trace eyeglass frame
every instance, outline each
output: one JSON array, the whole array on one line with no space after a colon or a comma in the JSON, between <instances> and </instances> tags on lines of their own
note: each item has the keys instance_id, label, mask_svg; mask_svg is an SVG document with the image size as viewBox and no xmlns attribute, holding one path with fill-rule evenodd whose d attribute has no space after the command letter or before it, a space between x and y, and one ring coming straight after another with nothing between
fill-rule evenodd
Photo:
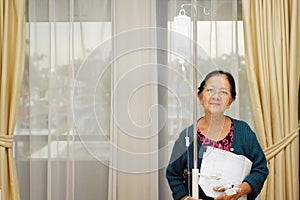
<instances>
[{"instance_id":1,"label":"eyeglass frame","mask_svg":"<svg viewBox=\"0 0 300 200\"><path fill-rule=\"evenodd\" d=\"M209 93L210 96L215 96L213 95L218 94L219 97L225 98L231 94L231 92L224 88L218 89L213 87L205 86L204 89L205 92Z\"/></svg>"}]
</instances>

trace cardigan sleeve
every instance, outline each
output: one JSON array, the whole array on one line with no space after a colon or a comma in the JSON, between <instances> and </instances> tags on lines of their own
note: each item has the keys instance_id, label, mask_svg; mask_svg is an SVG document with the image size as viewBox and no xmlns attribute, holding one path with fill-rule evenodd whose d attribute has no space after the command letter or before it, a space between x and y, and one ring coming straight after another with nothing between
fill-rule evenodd
<instances>
[{"instance_id":1,"label":"cardigan sleeve","mask_svg":"<svg viewBox=\"0 0 300 200\"><path fill-rule=\"evenodd\" d=\"M248 125L244 121L244 125L242 127L241 133L244 135L242 144L242 148L244 149L245 155L247 157L252 161L252 167L250 173L244 180L244 181L249 183L251 185L252 189L252 193L251 193L247 195L248 199L255 199L258 195L260 192L267 177L269 172L267 167L267 163L265 155L261 147L255 134Z\"/></svg>"}]
</instances>

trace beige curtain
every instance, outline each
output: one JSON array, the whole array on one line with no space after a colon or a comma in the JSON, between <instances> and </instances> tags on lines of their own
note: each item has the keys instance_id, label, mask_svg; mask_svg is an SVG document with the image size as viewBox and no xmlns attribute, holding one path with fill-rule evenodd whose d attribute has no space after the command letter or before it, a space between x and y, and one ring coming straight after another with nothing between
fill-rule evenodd
<instances>
[{"instance_id":1,"label":"beige curtain","mask_svg":"<svg viewBox=\"0 0 300 200\"><path fill-rule=\"evenodd\" d=\"M0 8L1 12L0 17L0 42L1 46L0 51L1 60L0 69L1 74L0 77L0 150L0 181L1 199L9 200L20 199L19 194L15 163L13 156L13 134L15 126L17 113L18 113L19 99L21 85L24 66L25 33L25 0L1 0Z\"/></svg>"},{"instance_id":2,"label":"beige curtain","mask_svg":"<svg viewBox=\"0 0 300 200\"><path fill-rule=\"evenodd\" d=\"M269 166L270 173L261 195L261 199L299 199L299 142L298 119L298 96L300 69L299 54L299 26L300 28L299 8L300 4L298 0L243 0L242 4L243 8L244 31L245 41L245 50L248 76L253 112L259 139L265 151Z\"/></svg>"},{"instance_id":3,"label":"beige curtain","mask_svg":"<svg viewBox=\"0 0 300 200\"><path fill-rule=\"evenodd\" d=\"M113 84L115 89L112 93L113 108L112 113L112 132L111 130L112 154L110 159L109 188L108 199L112 200L121 199L138 199L142 197L144 199L158 199L158 161L157 154L158 136L153 134L158 131L157 117L157 74L155 62L155 51L150 48L155 49L155 31L150 27L155 27L155 0L142 1L138 0L131 0L129 1L114 1L113 19L114 19L113 41L114 45L113 58L117 58L113 66Z\"/></svg>"}]
</instances>

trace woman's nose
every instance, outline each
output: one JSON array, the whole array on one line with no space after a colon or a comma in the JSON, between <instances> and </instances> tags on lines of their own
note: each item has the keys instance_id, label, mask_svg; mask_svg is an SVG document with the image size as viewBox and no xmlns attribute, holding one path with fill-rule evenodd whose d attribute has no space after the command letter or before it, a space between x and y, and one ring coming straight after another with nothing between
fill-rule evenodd
<instances>
[{"instance_id":1,"label":"woman's nose","mask_svg":"<svg viewBox=\"0 0 300 200\"><path fill-rule=\"evenodd\" d=\"M211 96L213 99L221 99L221 96L220 92L216 91L214 92L213 93Z\"/></svg>"}]
</instances>

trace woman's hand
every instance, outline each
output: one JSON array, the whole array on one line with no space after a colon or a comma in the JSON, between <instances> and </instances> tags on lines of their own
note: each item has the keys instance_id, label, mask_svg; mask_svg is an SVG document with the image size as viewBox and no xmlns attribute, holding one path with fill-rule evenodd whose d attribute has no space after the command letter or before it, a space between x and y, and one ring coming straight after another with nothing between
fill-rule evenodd
<instances>
[{"instance_id":1,"label":"woman's hand","mask_svg":"<svg viewBox=\"0 0 300 200\"><path fill-rule=\"evenodd\" d=\"M223 191L222 187L220 190L220 187L216 188L214 188L214 190L224 192L219 196L214 199L217 200L236 200L242 196L248 194L252 192L252 189L248 182L244 182L235 188L237 188L237 189L234 194L230 194L232 195L226 193L225 188Z\"/></svg>"},{"instance_id":2,"label":"woman's hand","mask_svg":"<svg viewBox=\"0 0 300 200\"><path fill-rule=\"evenodd\" d=\"M242 196L242 194L241 196L238 192L235 194L229 195L225 192L224 192L219 196L214 199L215 200L236 200Z\"/></svg>"},{"instance_id":3,"label":"woman's hand","mask_svg":"<svg viewBox=\"0 0 300 200\"><path fill-rule=\"evenodd\" d=\"M213 199L216 200L236 200L240 197L235 197L235 195L231 195L229 196L225 194L227 193L223 193L223 194Z\"/></svg>"}]
</instances>

